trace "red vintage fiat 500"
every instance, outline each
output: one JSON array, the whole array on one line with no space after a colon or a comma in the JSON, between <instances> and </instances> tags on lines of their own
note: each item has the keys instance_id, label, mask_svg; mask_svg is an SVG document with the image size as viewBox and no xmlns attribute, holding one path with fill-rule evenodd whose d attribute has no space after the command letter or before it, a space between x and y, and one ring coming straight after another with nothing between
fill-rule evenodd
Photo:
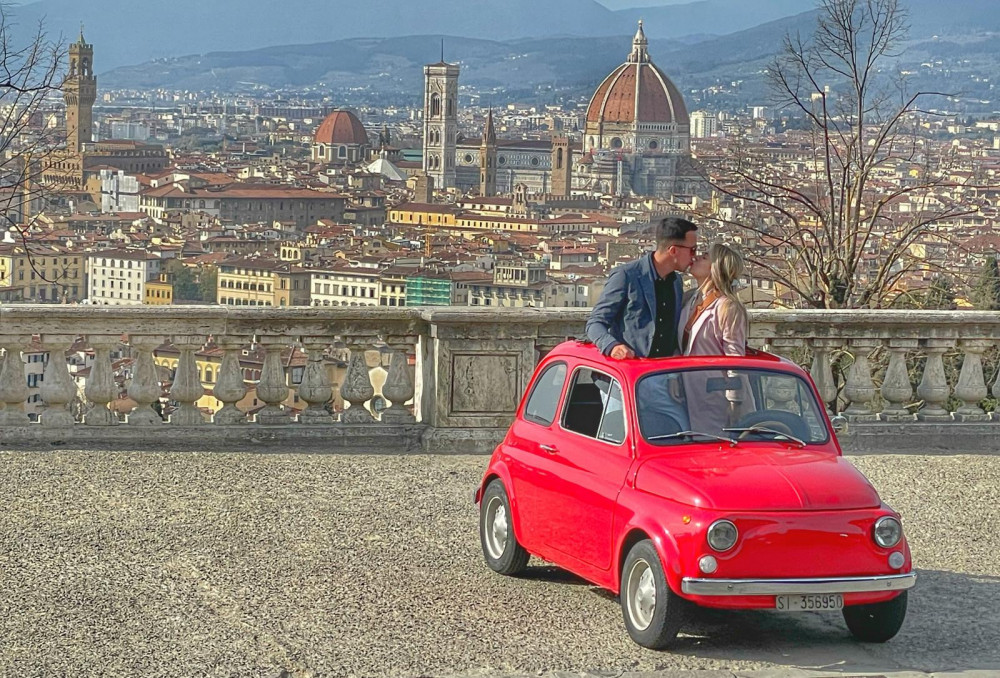
<instances>
[{"instance_id":1,"label":"red vintage fiat 500","mask_svg":"<svg viewBox=\"0 0 1000 678\"><path fill-rule=\"evenodd\" d=\"M852 634L862 641L883 642L897 634L905 617L908 591L916 582L898 514L883 502L865 477L845 460L811 378L795 364L769 354L752 352L747 357L703 356L618 361L603 357L593 345L566 341L540 361L508 434L493 454L475 499L480 508L480 535L486 562L494 571L514 576L525 568L530 554L551 562L619 595L627 630L638 644L652 648L667 647L682 626L685 605L735 609L768 608L780 611L841 611Z\"/></svg>"}]
</instances>

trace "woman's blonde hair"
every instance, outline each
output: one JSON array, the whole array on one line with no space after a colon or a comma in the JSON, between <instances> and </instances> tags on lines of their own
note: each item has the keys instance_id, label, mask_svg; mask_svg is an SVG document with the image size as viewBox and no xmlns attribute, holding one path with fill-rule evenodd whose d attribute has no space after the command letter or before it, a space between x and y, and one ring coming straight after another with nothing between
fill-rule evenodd
<instances>
[{"instance_id":1,"label":"woman's blonde hair","mask_svg":"<svg viewBox=\"0 0 1000 678\"><path fill-rule=\"evenodd\" d=\"M707 282L725 298L720 306L720 310L723 321L732 320L731 314L737 314L742 323L748 324L749 320L747 312L744 305L738 296L735 286L745 271L745 262L738 250L721 243L713 243L709 249L710 275Z\"/></svg>"}]
</instances>

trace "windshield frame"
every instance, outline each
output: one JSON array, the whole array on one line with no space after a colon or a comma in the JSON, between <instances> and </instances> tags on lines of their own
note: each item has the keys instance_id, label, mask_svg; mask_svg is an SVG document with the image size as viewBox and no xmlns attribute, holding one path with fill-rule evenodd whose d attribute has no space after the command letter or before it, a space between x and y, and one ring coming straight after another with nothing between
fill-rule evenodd
<instances>
[{"instance_id":1,"label":"windshield frame","mask_svg":"<svg viewBox=\"0 0 1000 678\"><path fill-rule=\"evenodd\" d=\"M822 440L805 439L806 447L830 445L835 439L825 406L820 400L814 386L808 376L793 370L775 369L771 367L730 364L716 364L694 367L666 367L646 372L634 381L630 394L634 404L634 429L639 440L646 444L660 450L672 448L686 448L692 445L706 445L706 440L694 440L681 438L650 440L643 428L640 416L640 408L639 387L645 380L666 374L680 374L699 372L719 372L734 371L746 374L759 373L795 379L797 383L797 397L803 396L808 399L825 434ZM738 440L738 444L771 444L788 442L776 437L771 439ZM705 431L705 435L718 436L727 434ZM754 395L758 396L758 391L754 390Z\"/></svg>"}]
</instances>

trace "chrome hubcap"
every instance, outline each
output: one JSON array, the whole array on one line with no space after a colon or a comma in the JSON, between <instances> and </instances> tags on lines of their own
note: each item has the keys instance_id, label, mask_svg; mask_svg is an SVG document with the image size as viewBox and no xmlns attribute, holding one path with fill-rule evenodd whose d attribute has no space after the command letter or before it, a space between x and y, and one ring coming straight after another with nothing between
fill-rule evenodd
<instances>
[{"instance_id":1,"label":"chrome hubcap","mask_svg":"<svg viewBox=\"0 0 1000 678\"><path fill-rule=\"evenodd\" d=\"M656 601L656 587L652 570L645 560L639 559L633 564L627 579L626 593L627 609L632 625L641 632L650 626L655 609Z\"/></svg>"},{"instance_id":2,"label":"chrome hubcap","mask_svg":"<svg viewBox=\"0 0 1000 678\"><path fill-rule=\"evenodd\" d=\"M493 497L486 507L485 542L487 550L491 558L498 559L502 556L506 548L508 536L508 523L506 509L500 497Z\"/></svg>"}]
</instances>

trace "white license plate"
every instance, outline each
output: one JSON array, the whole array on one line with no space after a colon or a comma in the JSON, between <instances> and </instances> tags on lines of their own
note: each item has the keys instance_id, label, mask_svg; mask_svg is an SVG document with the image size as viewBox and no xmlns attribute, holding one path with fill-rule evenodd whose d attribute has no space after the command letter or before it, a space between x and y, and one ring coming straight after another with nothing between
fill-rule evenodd
<instances>
[{"instance_id":1,"label":"white license plate","mask_svg":"<svg viewBox=\"0 0 1000 678\"><path fill-rule=\"evenodd\" d=\"M780 595L775 597L775 609L779 611L791 612L840 610L844 608L843 594L811 594L809 595Z\"/></svg>"}]
</instances>

